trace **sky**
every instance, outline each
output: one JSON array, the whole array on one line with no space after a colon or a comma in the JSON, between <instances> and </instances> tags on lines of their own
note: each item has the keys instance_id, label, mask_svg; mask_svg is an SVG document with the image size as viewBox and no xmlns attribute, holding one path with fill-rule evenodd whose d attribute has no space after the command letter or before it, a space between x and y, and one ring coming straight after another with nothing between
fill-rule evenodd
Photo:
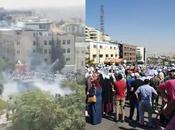
<instances>
[{"instance_id":1,"label":"sky","mask_svg":"<svg viewBox=\"0 0 175 130\"><path fill-rule=\"evenodd\" d=\"M111 35L112 39L120 42L132 44L146 47L148 54L162 54L173 53L175 48L175 0L86 0L86 25L94 27L98 29L100 28L100 5L103 4L104 8L104 27L105 33Z\"/></svg>"},{"instance_id":2,"label":"sky","mask_svg":"<svg viewBox=\"0 0 175 130\"><path fill-rule=\"evenodd\" d=\"M1 6L8 9L19 9L30 8L33 7L31 8L41 7L43 8L50 7L48 8L53 7L63 7L76 6L80 6L85 5L85 0L0 0L0 8Z\"/></svg>"},{"instance_id":3,"label":"sky","mask_svg":"<svg viewBox=\"0 0 175 130\"><path fill-rule=\"evenodd\" d=\"M68 19L72 17L75 17L81 19L84 23L85 19L85 0L0 0L0 7L2 7L9 10L31 10L37 12L37 14L42 14L45 16L47 16L53 20Z\"/></svg>"}]
</instances>

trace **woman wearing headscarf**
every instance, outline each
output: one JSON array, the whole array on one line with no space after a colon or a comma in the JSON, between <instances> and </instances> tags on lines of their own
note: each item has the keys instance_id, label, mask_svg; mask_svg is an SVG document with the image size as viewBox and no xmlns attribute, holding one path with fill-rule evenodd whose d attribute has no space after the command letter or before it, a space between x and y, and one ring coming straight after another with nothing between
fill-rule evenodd
<instances>
[{"instance_id":1,"label":"woman wearing headscarf","mask_svg":"<svg viewBox=\"0 0 175 130\"><path fill-rule=\"evenodd\" d=\"M106 116L112 113L113 111L113 93L112 89L113 79L111 75L108 74L104 76L103 81L101 84L102 86L102 100L103 112L105 115Z\"/></svg>"},{"instance_id":2,"label":"woman wearing headscarf","mask_svg":"<svg viewBox=\"0 0 175 130\"><path fill-rule=\"evenodd\" d=\"M100 85L100 84L99 80L100 82L99 74L95 73L94 73L91 78L91 85L92 83L91 87L94 87L95 91L96 101L95 103L89 103L89 119L91 120L89 120L91 124L96 125L100 123L101 123L102 119L102 96L101 98L102 89Z\"/></svg>"}]
</instances>

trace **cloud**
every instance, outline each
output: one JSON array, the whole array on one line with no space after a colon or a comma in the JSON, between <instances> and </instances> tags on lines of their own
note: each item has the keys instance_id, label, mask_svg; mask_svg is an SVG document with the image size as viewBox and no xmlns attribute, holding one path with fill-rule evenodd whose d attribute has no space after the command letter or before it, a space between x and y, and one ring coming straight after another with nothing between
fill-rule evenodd
<instances>
[{"instance_id":1,"label":"cloud","mask_svg":"<svg viewBox=\"0 0 175 130\"><path fill-rule=\"evenodd\" d=\"M77 6L85 6L85 0L0 0L0 6L1 6L8 9L23 9L27 8L25 9L32 8L45 8L58 7L62 7Z\"/></svg>"}]
</instances>

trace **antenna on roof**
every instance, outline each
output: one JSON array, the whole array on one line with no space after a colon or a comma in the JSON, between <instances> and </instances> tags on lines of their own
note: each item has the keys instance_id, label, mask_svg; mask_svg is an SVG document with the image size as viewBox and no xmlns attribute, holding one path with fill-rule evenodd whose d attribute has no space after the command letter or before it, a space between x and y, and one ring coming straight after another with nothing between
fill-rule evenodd
<instances>
[{"instance_id":1,"label":"antenna on roof","mask_svg":"<svg viewBox=\"0 0 175 130\"><path fill-rule=\"evenodd\" d=\"M102 33L101 38L102 41L104 41L104 7L105 6L101 5L100 10L100 32Z\"/></svg>"}]
</instances>

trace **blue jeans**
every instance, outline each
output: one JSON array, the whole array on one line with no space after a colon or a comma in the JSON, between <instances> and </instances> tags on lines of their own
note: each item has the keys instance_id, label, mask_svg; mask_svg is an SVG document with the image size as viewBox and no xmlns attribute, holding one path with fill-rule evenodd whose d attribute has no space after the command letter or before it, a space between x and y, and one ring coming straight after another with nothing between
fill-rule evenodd
<instances>
[{"instance_id":1,"label":"blue jeans","mask_svg":"<svg viewBox=\"0 0 175 130\"><path fill-rule=\"evenodd\" d=\"M141 100L139 103L139 109L140 123L143 124L144 122L144 112L148 112L148 119L149 123L148 121L149 124L147 125L152 125L152 112L153 114L152 107L152 103L148 100Z\"/></svg>"}]
</instances>

